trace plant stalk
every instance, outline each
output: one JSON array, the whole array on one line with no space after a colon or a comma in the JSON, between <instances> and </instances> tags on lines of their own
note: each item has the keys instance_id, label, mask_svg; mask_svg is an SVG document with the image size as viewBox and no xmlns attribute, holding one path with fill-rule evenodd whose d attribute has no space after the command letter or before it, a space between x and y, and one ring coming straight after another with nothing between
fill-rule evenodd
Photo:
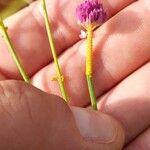
<instances>
[{"instance_id":1,"label":"plant stalk","mask_svg":"<svg viewBox=\"0 0 150 150\"><path fill-rule=\"evenodd\" d=\"M49 43L51 48L51 50L53 57L55 65L56 72L57 76L57 80L59 84L62 95L62 96L66 102L68 102L67 91L66 93L64 78L61 72L61 71L58 60L55 46L54 41L53 35L52 32L51 25L49 21L48 16L46 5L46 4L45 0L42 0L42 2L43 14L46 28L48 36Z\"/></svg>"},{"instance_id":2,"label":"plant stalk","mask_svg":"<svg viewBox=\"0 0 150 150\"><path fill-rule=\"evenodd\" d=\"M2 34L2 36L6 43L8 47L9 51L9 52L11 55L13 59L16 64L17 67L25 82L29 83L30 81L29 82L29 77L26 72L17 54L15 48L14 48L12 43L7 32L7 26L6 28L1 18L0 19L0 30Z\"/></svg>"},{"instance_id":3,"label":"plant stalk","mask_svg":"<svg viewBox=\"0 0 150 150\"><path fill-rule=\"evenodd\" d=\"M97 106L97 102L94 90L94 86L92 78L92 56L93 42L92 40L93 36L93 32L92 25L89 25L87 29L87 51L86 66L86 76L88 87L89 92L91 101L92 108L95 110L98 110Z\"/></svg>"}]
</instances>

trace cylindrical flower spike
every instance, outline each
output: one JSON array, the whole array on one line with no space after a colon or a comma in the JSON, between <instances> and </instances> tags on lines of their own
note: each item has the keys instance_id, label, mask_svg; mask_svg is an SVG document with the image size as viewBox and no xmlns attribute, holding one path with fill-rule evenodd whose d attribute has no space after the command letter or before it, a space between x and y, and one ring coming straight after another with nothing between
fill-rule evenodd
<instances>
[{"instance_id":1,"label":"cylindrical flower spike","mask_svg":"<svg viewBox=\"0 0 150 150\"><path fill-rule=\"evenodd\" d=\"M97 105L96 98L94 90L94 85L92 79L92 48L93 44L92 42L93 30L99 26L105 21L107 16L106 17L106 12L103 7L102 3L101 3L97 0L85 0L84 2L77 7L76 12L77 19L79 24L84 27L87 31L87 50L86 67L86 75L88 87L89 92L91 100L92 108L95 110L97 110Z\"/></svg>"}]
</instances>

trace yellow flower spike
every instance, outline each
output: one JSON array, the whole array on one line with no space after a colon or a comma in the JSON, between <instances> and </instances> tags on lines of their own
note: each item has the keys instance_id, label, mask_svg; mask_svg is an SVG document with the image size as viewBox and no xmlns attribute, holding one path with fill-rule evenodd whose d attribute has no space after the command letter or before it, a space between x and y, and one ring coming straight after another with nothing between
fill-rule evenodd
<instances>
[{"instance_id":1,"label":"yellow flower spike","mask_svg":"<svg viewBox=\"0 0 150 150\"><path fill-rule=\"evenodd\" d=\"M92 61L92 57L93 43L92 38L94 29L95 29L99 26L105 21L106 17L106 13L104 9L102 4L97 0L85 0L84 2L77 7L76 12L77 19L79 24L87 30L87 46L86 70L86 75L88 87L90 97L91 101L92 108L95 110L97 110L97 103L95 94L94 89L94 85L92 79L92 72L93 74L92 65L93 67Z\"/></svg>"},{"instance_id":2,"label":"yellow flower spike","mask_svg":"<svg viewBox=\"0 0 150 150\"><path fill-rule=\"evenodd\" d=\"M86 75L88 87L91 101L92 108L95 110L97 110L97 104L96 97L94 91L94 87L92 79L92 54L93 44L92 40L93 32L92 27L90 24L87 28L87 51L86 66Z\"/></svg>"},{"instance_id":3,"label":"yellow flower spike","mask_svg":"<svg viewBox=\"0 0 150 150\"><path fill-rule=\"evenodd\" d=\"M13 46L12 42L11 41L7 32L7 28L4 24L2 18L0 18L0 32L2 35L2 36L6 43L8 47L9 52L11 55L13 59L16 64L17 67L25 82L29 83L29 78L26 72L25 71L25 70L18 56L17 55L17 54L14 47Z\"/></svg>"},{"instance_id":4,"label":"yellow flower spike","mask_svg":"<svg viewBox=\"0 0 150 150\"><path fill-rule=\"evenodd\" d=\"M93 33L92 27L90 24L87 28L87 52L86 67L86 75L91 76L92 76L92 51L93 47L92 49L93 45L92 39Z\"/></svg>"},{"instance_id":5,"label":"yellow flower spike","mask_svg":"<svg viewBox=\"0 0 150 150\"><path fill-rule=\"evenodd\" d=\"M62 75L58 60L55 46L53 37L52 32L51 26L49 21L48 19L48 15L47 11L46 4L45 0L41 0L42 7L44 19L47 32L48 36L49 43L51 48L51 50L53 57L55 65L55 66L57 77L55 77L55 81L57 78L57 80L59 84L62 96L66 102L68 102L68 98L67 93L65 88L65 84L63 75Z\"/></svg>"}]
</instances>

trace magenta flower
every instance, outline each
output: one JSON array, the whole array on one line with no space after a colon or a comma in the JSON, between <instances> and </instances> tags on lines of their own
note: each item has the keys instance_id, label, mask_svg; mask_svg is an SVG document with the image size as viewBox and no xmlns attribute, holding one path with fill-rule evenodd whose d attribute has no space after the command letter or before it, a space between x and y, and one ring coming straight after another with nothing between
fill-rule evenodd
<instances>
[{"instance_id":1,"label":"magenta flower","mask_svg":"<svg viewBox=\"0 0 150 150\"><path fill-rule=\"evenodd\" d=\"M99 26L105 21L107 16L106 17L106 12L103 7L102 3L101 3L97 0L85 0L85 2L84 2L77 7L76 12L77 19L79 24L81 24L84 28L88 29L86 28L90 25L92 25L93 29L94 29Z\"/></svg>"}]
</instances>

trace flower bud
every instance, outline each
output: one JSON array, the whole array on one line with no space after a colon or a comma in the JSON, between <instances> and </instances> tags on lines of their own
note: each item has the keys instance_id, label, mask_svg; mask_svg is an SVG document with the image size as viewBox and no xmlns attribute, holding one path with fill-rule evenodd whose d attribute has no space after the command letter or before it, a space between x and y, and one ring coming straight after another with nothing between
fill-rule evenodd
<instances>
[{"instance_id":1,"label":"flower bud","mask_svg":"<svg viewBox=\"0 0 150 150\"><path fill-rule=\"evenodd\" d=\"M101 3L97 0L85 0L84 2L77 7L76 12L77 19L79 24L83 26L86 30L90 24L90 27L92 24L92 29L94 29L99 26L105 21L107 16L106 17L106 12L103 7L102 3Z\"/></svg>"}]
</instances>

